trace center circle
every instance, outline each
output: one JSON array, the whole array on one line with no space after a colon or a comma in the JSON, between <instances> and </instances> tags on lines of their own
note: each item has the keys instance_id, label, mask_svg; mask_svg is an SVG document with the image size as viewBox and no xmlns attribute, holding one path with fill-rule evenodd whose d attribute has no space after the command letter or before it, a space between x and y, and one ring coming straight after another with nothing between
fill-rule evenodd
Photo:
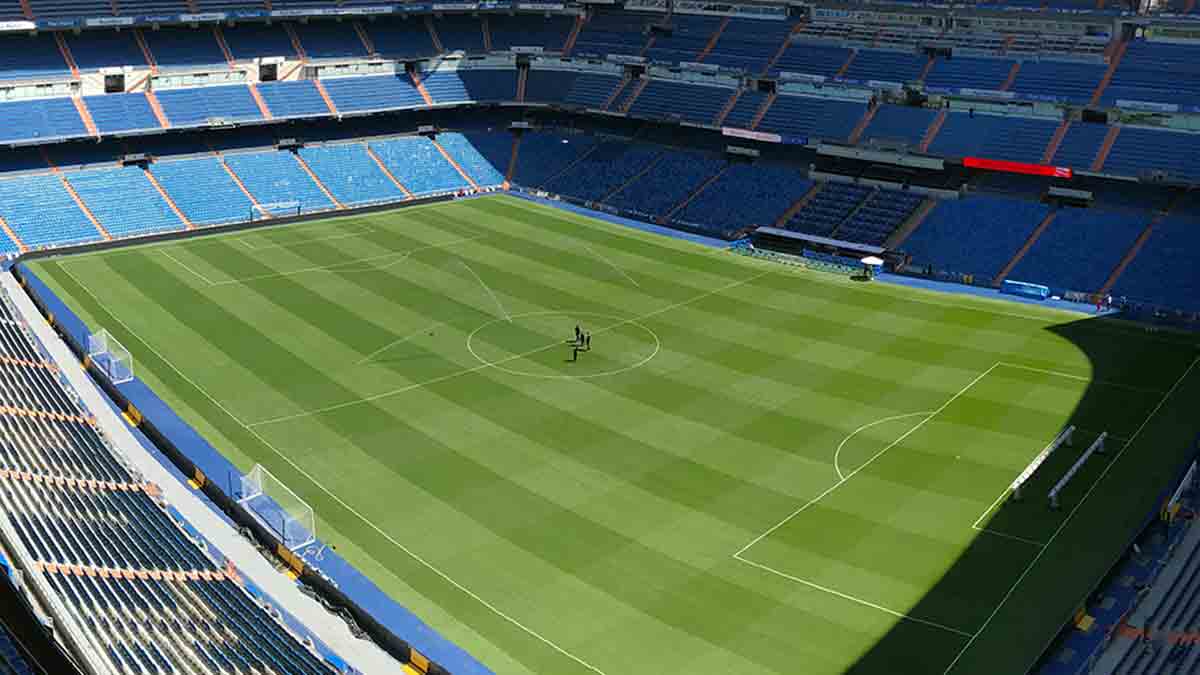
<instances>
[{"instance_id":1,"label":"center circle","mask_svg":"<svg viewBox=\"0 0 1200 675\"><path fill-rule=\"evenodd\" d=\"M612 376L638 368L653 359L661 349L661 341L655 332L638 320L602 313L552 310L517 314L488 321L471 332L467 338L467 349L482 364L513 375L549 379L582 379ZM577 325L585 333L592 333L591 349L575 349L574 332Z\"/></svg>"}]
</instances>

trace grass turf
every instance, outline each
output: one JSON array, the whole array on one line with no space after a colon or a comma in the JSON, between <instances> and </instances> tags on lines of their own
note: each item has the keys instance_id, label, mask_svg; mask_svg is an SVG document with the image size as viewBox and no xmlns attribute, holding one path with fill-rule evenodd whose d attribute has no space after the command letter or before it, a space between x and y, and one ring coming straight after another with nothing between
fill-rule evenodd
<instances>
[{"instance_id":1,"label":"grass turf","mask_svg":"<svg viewBox=\"0 0 1200 675\"><path fill-rule=\"evenodd\" d=\"M1119 553L1200 430L1194 411L1200 395L1195 346L1189 338L1037 308L848 280L738 257L502 196L38 261L31 266L94 327L106 327L134 353L137 373L243 469L261 462L315 507L320 535L398 600L500 673L1018 673L1029 666ZM1051 457L1021 504L999 500L1008 484L1066 423L1080 427L1077 444ZM1115 436L1068 486L1059 512L1046 509L1044 492L1102 429ZM572 362L566 341L577 323L593 333L593 349Z\"/></svg>"}]
</instances>

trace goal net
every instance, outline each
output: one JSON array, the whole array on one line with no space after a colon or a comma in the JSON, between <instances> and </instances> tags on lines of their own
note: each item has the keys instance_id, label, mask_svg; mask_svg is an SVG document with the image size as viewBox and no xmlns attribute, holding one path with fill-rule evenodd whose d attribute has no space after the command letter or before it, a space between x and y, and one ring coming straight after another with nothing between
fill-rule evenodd
<instances>
[{"instance_id":1,"label":"goal net","mask_svg":"<svg viewBox=\"0 0 1200 675\"><path fill-rule=\"evenodd\" d=\"M315 541L315 514L312 508L293 491L262 466L256 464L249 473L242 477L242 494L238 502L257 520L270 531L290 550L297 550Z\"/></svg>"},{"instance_id":2,"label":"goal net","mask_svg":"<svg viewBox=\"0 0 1200 675\"><path fill-rule=\"evenodd\" d=\"M299 216L301 212L301 202L297 201L282 202L251 204L250 219L254 221L278 217Z\"/></svg>"},{"instance_id":3,"label":"goal net","mask_svg":"<svg viewBox=\"0 0 1200 675\"><path fill-rule=\"evenodd\" d=\"M90 361L100 369L113 384L120 384L131 381L133 377L133 361L130 352L106 330L102 328L99 332L88 335L87 354Z\"/></svg>"}]
</instances>

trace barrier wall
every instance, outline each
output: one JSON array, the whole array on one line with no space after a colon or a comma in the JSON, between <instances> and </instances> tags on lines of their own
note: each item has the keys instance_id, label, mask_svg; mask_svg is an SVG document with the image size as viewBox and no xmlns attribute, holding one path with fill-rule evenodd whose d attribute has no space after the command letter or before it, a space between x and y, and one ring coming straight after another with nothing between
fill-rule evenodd
<instances>
[{"instance_id":1,"label":"barrier wall","mask_svg":"<svg viewBox=\"0 0 1200 675\"><path fill-rule=\"evenodd\" d=\"M317 540L297 555L281 546L271 533L236 502L241 490L241 472L138 378L115 386L92 364L86 361L87 338L92 331L73 310L24 264L17 264L12 270L44 316L85 365L90 373L120 411L137 424L137 428L184 476L191 481L237 526L249 528L263 545L274 551L290 566L300 582L317 590L327 607L346 611L373 640L401 662L411 664L424 674L491 675L490 670L459 647L450 642L393 599L330 548ZM296 631L309 634L300 622L281 612Z\"/></svg>"}]
</instances>

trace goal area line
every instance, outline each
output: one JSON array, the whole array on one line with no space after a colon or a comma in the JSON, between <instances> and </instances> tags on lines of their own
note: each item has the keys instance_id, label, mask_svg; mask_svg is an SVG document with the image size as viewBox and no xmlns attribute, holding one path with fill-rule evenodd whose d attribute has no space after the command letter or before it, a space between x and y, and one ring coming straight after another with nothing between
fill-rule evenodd
<instances>
[{"instance_id":1,"label":"goal area line","mask_svg":"<svg viewBox=\"0 0 1200 675\"><path fill-rule=\"evenodd\" d=\"M739 562L788 580L906 621L926 626L973 641L987 624L977 629L965 630L893 609L857 595L806 579L749 558L747 554L752 548L836 490L860 472L946 410L955 401L973 388L998 368L1010 368L1074 380L1089 382L1093 385L1108 386L1150 394L1164 395L1169 392L1133 387L1115 382L1097 381L1075 374L998 361L978 375L933 412L927 414L900 436L829 487L750 541L731 556ZM982 523L1013 490L1010 484L1001 493L969 527L976 532L1036 547L1039 557L1053 540L1041 541L988 528ZM1131 438L1109 435L1111 439L1120 443L1122 450L1131 442ZM1107 463L1104 470L1088 487L1088 494L1108 471ZM1119 451L1109 461L1109 465L1120 456ZM1014 569L1013 576L1019 579L1020 570ZM1004 604L1002 599L992 615ZM1076 429L1084 433L1092 433L1088 430Z\"/></svg>"}]
</instances>

